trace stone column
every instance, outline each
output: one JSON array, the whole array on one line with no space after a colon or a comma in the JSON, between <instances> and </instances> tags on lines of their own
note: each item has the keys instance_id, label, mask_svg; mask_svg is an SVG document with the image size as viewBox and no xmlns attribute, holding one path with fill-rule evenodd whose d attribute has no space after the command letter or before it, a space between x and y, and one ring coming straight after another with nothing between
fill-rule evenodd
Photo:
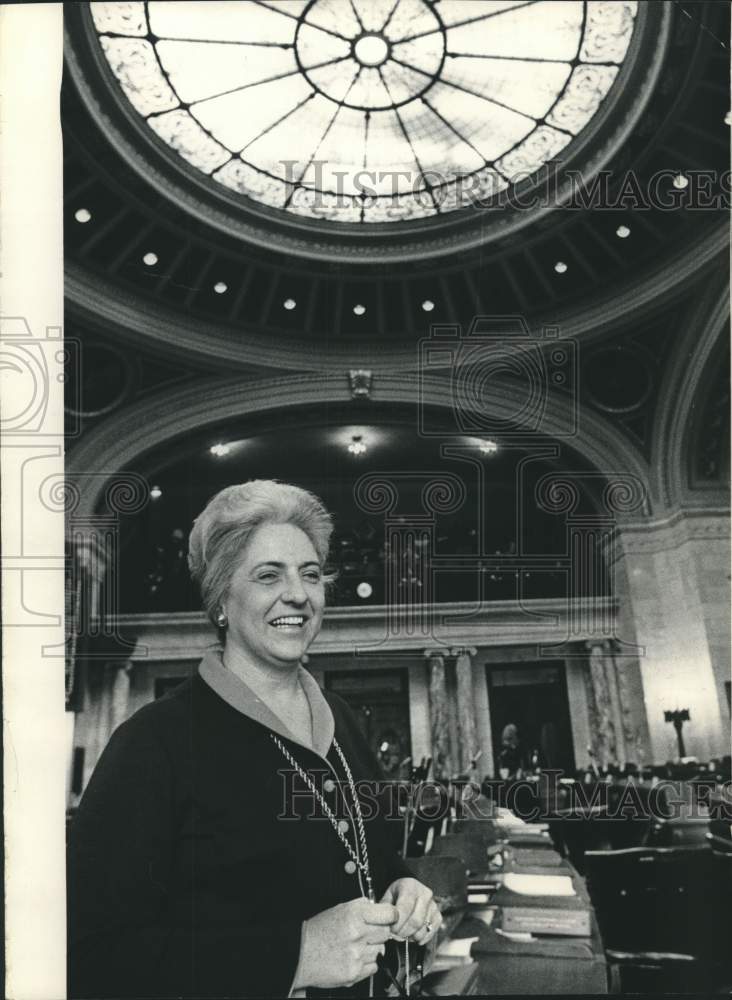
<instances>
[{"instance_id":1,"label":"stone column","mask_svg":"<svg viewBox=\"0 0 732 1000\"><path fill-rule=\"evenodd\" d=\"M632 761L640 766L650 762L646 760L646 741L644 737L645 730L638 726L634 709L635 691L632 674L632 666L627 659L618 655L614 643L609 643L608 659L612 661L613 675L617 692L618 714L616 726L618 733L622 735L625 761Z\"/></svg>"},{"instance_id":2,"label":"stone column","mask_svg":"<svg viewBox=\"0 0 732 1000\"><path fill-rule=\"evenodd\" d=\"M614 714L605 662L605 643L592 641L587 643L589 654L588 685L588 700L592 725L591 746L601 766L606 766L611 762L616 762L618 757Z\"/></svg>"},{"instance_id":3,"label":"stone column","mask_svg":"<svg viewBox=\"0 0 732 1000\"><path fill-rule=\"evenodd\" d=\"M478 744L473 691L471 655L475 655L477 651L473 648L452 651L456 658L455 664L458 726L458 744L456 756L460 773L470 773L471 765L479 748Z\"/></svg>"},{"instance_id":4,"label":"stone column","mask_svg":"<svg viewBox=\"0 0 732 1000\"><path fill-rule=\"evenodd\" d=\"M449 734L449 717L444 658L442 654L428 651L425 655L428 659L429 673L429 696L433 769L433 774L436 779L452 777L455 770L451 752Z\"/></svg>"},{"instance_id":5,"label":"stone column","mask_svg":"<svg viewBox=\"0 0 732 1000\"><path fill-rule=\"evenodd\" d=\"M626 692L632 708L624 725L638 731L636 758L644 756L647 763L661 763L678 755L675 731L664 719L665 710L690 709L690 721L683 730L687 753L703 760L729 752L729 716L724 693L724 678L729 679L729 565L727 559L730 529L728 512L688 511L678 511L661 519L623 522L609 556L614 564L618 605L616 636L621 641L614 654L620 678L619 689ZM638 644L638 655L627 657L624 645Z\"/></svg>"},{"instance_id":6,"label":"stone column","mask_svg":"<svg viewBox=\"0 0 732 1000\"><path fill-rule=\"evenodd\" d=\"M625 713L620 688L616 666L609 641L596 641L592 640L587 643L589 657L590 703L594 710L595 720L594 733L595 743L593 747L603 765L612 762L624 766L627 760L635 758L634 741L631 739L631 753L628 753Z\"/></svg>"}]
</instances>

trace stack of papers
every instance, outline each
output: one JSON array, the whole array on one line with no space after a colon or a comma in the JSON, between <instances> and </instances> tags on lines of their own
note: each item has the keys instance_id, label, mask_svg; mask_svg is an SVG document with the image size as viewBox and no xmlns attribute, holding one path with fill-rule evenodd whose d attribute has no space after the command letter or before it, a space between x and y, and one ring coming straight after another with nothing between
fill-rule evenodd
<instances>
[{"instance_id":1,"label":"stack of papers","mask_svg":"<svg viewBox=\"0 0 732 1000\"><path fill-rule=\"evenodd\" d=\"M571 877L564 875L541 875L510 872L503 876L503 886L507 889L518 894L528 896L576 896Z\"/></svg>"},{"instance_id":2,"label":"stack of papers","mask_svg":"<svg viewBox=\"0 0 732 1000\"><path fill-rule=\"evenodd\" d=\"M442 942L437 950L430 971L439 971L461 965L471 964L472 960L470 956L472 945L479 939L475 937L450 939Z\"/></svg>"},{"instance_id":3,"label":"stack of papers","mask_svg":"<svg viewBox=\"0 0 732 1000\"><path fill-rule=\"evenodd\" d=\"M506 931L501 928L496 928L496 933L511 940L521 942L530 942L536 940L535 936L533 934L525 932L518 932Z\"/></svg>"},{"instance_id":4,"label":"stack of papers","mask_svg":"<svg viewBox=\"0 0 732 1000\"><path fill-rule=\"evenodd\" d=\"M479 920L487 926L491 926L493 922L496 912L494 908L486 908L482 909L478 909L471 912L470 916Z\"/></svg>"},{"instance_id":5,"label":"stack of papers","mask_svg":"<svg viewBox=\"0 0 732 1000\"><path fill-rule=\"evenodd\" d=\"M524 820L518 817L509 810L503 808L499 808L497 817L495 817L494 822L500 829L523 827L527 826Z\"/></svg>"}]
</instances>

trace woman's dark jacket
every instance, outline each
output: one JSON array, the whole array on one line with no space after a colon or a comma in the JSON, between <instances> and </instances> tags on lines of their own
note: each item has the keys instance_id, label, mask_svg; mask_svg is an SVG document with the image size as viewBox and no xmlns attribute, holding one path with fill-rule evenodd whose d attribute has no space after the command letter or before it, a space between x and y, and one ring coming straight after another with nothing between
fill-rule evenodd
<instances>
[{"instance_id":1,"label":"woman's dark jacket","mask_svg":"<svg viewBox=\"0 0 732 1000\"><path fill-rule=\"evenodd\" d=\"M315 739L324 756L300 744L242 682L223 667L219 653L207 653L197 675L160 700L141 709L115 731L96 768L70 830L68 873L69 921L69 998L288 996L299 957L302 921L325 909L361 895L358 876L344 870L350 856L300 778L294 776L271 734L278 730L285 746L321 791L327 778L339 783L323 795L338 816L349 819L348 840L354 845L354 826L343 790L345 775L332 744L333 729L355 779L374 783L379 770L350 710L338 697L320 693L309 674L304 683L312 708ZM360 791L377 900L395 878L408 874L393 848L380 810L366 787Z\"/></svg>"}]
</instances>

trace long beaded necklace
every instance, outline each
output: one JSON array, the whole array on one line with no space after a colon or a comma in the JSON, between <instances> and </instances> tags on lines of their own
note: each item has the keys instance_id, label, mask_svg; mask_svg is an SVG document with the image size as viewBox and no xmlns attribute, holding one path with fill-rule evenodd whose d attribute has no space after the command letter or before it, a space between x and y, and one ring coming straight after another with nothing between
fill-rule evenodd
<instances>
[{"instance_id":1,"label":"long beaded necklace","mask_svg":"<svg viewBox=\"0 0 732 1000\"><path fill-rule=\"evenodd\" d=\"M364 823L353 776L345 756L336 739L333 739L333 745L339 758L346 776L350 794L355 810L361 858L353 849L333 812L309 776L290 753L279 738L274 733L270 733L272 740L309 789L329 820L340 841L346 849L354 866L353 871L360 870L366 880L368 900L375 902L375 896L372 883ZM399 990L405 997L410 995L410 975L409 942L404 942L404 958L405 986ZM373 976L369 983L369 996L373 997Z\"/></svg>"},{"instance_id":2,"label":"long beaded necklace","mask_svg":"<svg viewBox=\"0 0 732 1000\"><path fill-rule=\"evenodd\" d=\"M353 849L332 810L309 776L290 753L279 738L274 733L270 733L272 740L309 789L327 817L341 842L350 856L354 871L359 870L366 880L368 900L375 902L363 817L351 770L336 739L333 739L333 745L341 762L347 781L356 816L356 821L360 851L360 856Z\"/></svg>"}]
</instances>

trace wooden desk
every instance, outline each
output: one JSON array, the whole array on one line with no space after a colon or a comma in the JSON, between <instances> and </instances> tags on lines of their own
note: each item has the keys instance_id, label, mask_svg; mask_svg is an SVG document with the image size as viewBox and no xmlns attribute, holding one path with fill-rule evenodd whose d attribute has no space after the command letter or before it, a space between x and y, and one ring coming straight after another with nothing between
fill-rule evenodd
<instances>
[{"instance_id":1,"label":"wooden desk","mask_svg":"<svg viewBox=\"0 0 732 1000\"><path fill-rule=\"evenodd\" d=\"M477 994L486 996L506 994L512 995L537 993L558 995L605 994L608 988L606 961L597 921L591 906L584 881L571 864L542 843L538 853L535 847L513 847L513 855L507 851L504 872L568 875L572 880L577 897L589 907L591 934L587 938L546 936L534 936L530 941L520 941L501 933L498 913L489 927L474 915L478 909L485 910L485 906L468 906L461 920L450 919L450 938L477 938L471 948L471 957L478 965ZM543 856L555 862L549 866L540 864L522 865L519 860L522 850L535 852L531 860L541 862ZM501 882L501 872L491 872L491 880ZM543 838L528 837L541 842Z\"/></svg>"}]
</instances>

